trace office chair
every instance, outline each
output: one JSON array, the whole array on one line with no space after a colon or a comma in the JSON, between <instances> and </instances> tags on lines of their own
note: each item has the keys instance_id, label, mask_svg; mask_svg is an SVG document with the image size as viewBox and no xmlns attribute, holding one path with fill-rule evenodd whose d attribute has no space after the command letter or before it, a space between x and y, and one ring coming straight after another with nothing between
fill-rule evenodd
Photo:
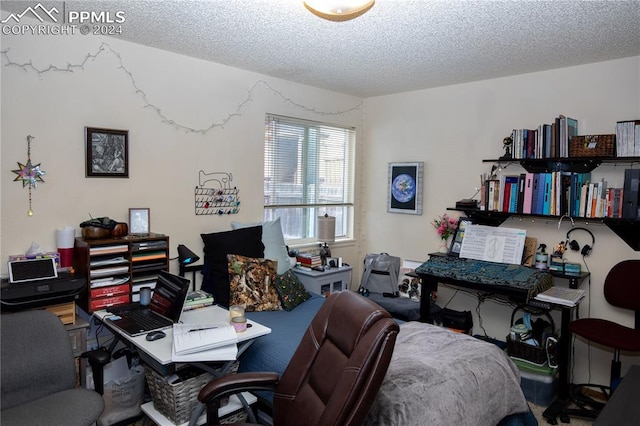
<instances>
[{"instance_id":1,"label":"office chair","mask_svg":"<svg viewBox=\"0 0 640 426\"><path fill-rule=\"evenodd\" d=\"M302 420L308 425L358 425L363 423L383 381L392 355L399 327L396 321L381 307L354 292L346 291L329 297L313 319L281 378L275 373L251 372L233 374L212 380L199 392L199 400L207 406L207 425L218 424L219 398L244 391L259 390L274 391L273 408L273 422L274 426L299 425Z\"/></svg>"},{"instance_id":2,"label":"office chair","mask_svg":"<svg viewBox=\"0 0 640 426\"><path fill-rule=\"evenodd\" d=\"M1 315L0 322L1 356L0 369L1 418L3 425L20 426L44 425L53 426L87 426L95 423L103 412L104 404L102 396L94 391L76 387L76 371L72 347L68 334L59 318L51 312L44 310L31 310Z\"/></svg>"},{"instance_id":3,"label":"office chair","mask_svg":"<svg viewBox=\"0 0 640 426\"><path fill-rule=\"evenodd\" d=\"M614 389L620 377L621 370L620 351L640 352L640 279L640 260L625 260L615 265L606 276L604 284L604 295L607 302L612 306L635 311L635 326L631 328L605 319L591 318L578 319L569 323L569 328L571 332L588 340L614 349L613 359L611 363L610 380L609 386L598 386L607 397ZM586 396L579 390L587 385L576 385L572 391L571 400L581 408L565 410L568 415L575 415L583 417L596 418L604 404Z\"/></svg>"}]
</instances>

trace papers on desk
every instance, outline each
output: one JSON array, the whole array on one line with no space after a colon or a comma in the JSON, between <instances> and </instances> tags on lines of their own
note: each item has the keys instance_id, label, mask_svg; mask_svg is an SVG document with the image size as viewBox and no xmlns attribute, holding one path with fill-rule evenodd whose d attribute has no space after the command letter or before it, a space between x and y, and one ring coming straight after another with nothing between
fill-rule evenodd
<instances>
[{"instance_id":1,"label":"papers on desk","mask_svg":"<svg viewBox=\"0 0 640 426\"><path fill-rule=\"evenodd\" d=\"M190 324L176 323L173 327L173 355L180 357L185 355L196 354L218 348L225 348L225 354L230 353L232 347L235 351L234 360L237 355L237 345L238 340L236 331L229 323L209 324Z\"/></svg>"},{"instance_id":2,"label":"papers on desk","mask_svg":"<svg viewBox=\"0 0 640 426\"><path fill-rule=\"evenodd\" d=\"M536 295L535 299L555 304L572 307L576 306L583 297L584 299L585 290L559 287L554 286L543 292Z\"/></svg>"}]
</instances>

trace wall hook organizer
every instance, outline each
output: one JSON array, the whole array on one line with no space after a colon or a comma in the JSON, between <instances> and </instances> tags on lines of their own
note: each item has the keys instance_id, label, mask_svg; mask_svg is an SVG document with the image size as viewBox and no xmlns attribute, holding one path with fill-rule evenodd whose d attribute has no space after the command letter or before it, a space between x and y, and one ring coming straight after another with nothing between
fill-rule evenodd
<instances>
[{"instance_id":1,"label":"wall hook organizer","mask_svg":"<svg viewBox=\"0 0 640 426\"><path fill-rule=\"evenodd\" d=\"M239 190L234 186L230 186L233 178L231 173L219 172L206 173L200 169L199 174L199 185L195 187L194 194L196 215L219 215L238 214L240 205Z\"/></svg>"}]
</instances>

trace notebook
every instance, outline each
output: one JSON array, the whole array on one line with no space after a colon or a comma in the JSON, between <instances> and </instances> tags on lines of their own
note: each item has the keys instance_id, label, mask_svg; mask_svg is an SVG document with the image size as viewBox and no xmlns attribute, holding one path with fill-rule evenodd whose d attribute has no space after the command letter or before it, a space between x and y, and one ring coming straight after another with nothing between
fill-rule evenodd
<instances>
[{"instance_id":1,"label":"notebook","mask_svg":"<svg viewBox=\"0 0 640 426\"><path fill-rule=\"evenodd\" d=\"M169 328L179 321L189 288L190 280L164 271L160 271L149 306L143 306L138 303L114 306L107 309L114 315L108 315L104 318L113 326L132 336L135 336L158 330Z\"/></svg>"}]
</instances>

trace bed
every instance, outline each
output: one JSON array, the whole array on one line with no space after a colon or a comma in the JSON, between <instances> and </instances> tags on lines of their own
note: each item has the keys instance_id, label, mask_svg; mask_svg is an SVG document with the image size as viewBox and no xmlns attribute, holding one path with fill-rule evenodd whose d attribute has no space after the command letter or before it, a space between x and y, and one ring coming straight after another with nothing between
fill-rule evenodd
<instances>
[{"instance_id":1,"label":"bed","mask_svg":"<svg viewBox=\"0 0 640 426\"><path fill-rule=\"evenodd\" d=\"M490 343L425 323L400 321L400 330L387 374L366 421L366 425L421 425L526 426L537 425L520 388L520 375L518 369L498 347ZM319 295L307 293L302 283L295 283L295 274L289 270L282 274L273 272L269 282L275 282L283 308L253 313L251 308L245 313L249 318L271 328L271 334L259 338L241 355L239 371L269 371L283 373L308 326L325 299ZM267 246L258 225L215 234L202 234L205 245L205 264L203 268L203 289L213 292L217 301L227 301L226 305L236 297L234 283L239 280L231 261L227 271L227 254L236 252L230 257L243 257L242 264L254 263L265 269L271 261L250 258L261 254L256 245ZM268 403L272 400L272 394L263 392L257 395ZM277 222L278 246L284 247L280 227ZM286 251L282 251L280 265L288 261ZM241 274L240 281L244 283L249 278Z\"/></svg>"},{"instance_id":2,"label":"bed","mask_svg":"<svg viewBox=\"0 0 640 426\"><path fill-rule=\"evenodd\" d=\"M520 377L518 369L498 347L490 343L428 324L416 322L405 322L400 324L400 329L391 363L377 398L369 414L366 425L474 425L536 425L520 387ZM241 357L240 371L274 371L281 374L285 369L301 338L324 298L318 295L314 295L291 311L259 312L248 312L247 317L271 328L272 334L257 339ZM270 402L271 395L263 392L260 396Z\"/></svg>"}]
</instances>

